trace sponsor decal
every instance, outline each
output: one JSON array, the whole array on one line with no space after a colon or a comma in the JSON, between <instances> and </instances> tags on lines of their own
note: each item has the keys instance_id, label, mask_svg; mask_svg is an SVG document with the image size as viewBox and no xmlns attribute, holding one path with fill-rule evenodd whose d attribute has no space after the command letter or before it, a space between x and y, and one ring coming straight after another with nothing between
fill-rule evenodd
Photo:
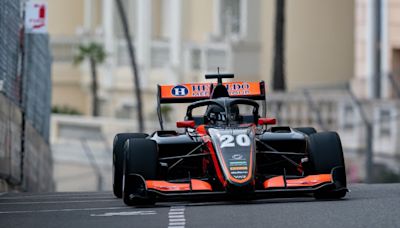
<instances>
[{"instance_id":1,"label":"sponsor decal","mask_svg":"<svg viewBox=\"0 0 400 228\"><path fill-rule=\"evenodd\" d=\"M230 170L248 170L248 167L246 166L233 166L235 167L230 167Z\"/></svg>"},{"instance_id":2,"label":"sponsor decal","mask_svg":"<svg viewBox=\"0 0 400 228\"><path fill-rule=\"evenodd\" d=\"M245 174L247 175L248 173L248 171L231 171L231 173L232 175Z\"/></svg>"},{"instance_id":3,"label":"sponsor decal","mask_svg":"<svg viewBox=\"0 0 400 228\"><path fill-rule=\"evenodd\" d=\"M234 156L233 154L231 158L234 160L243 160L244 158L245 157L241 154L234 154Z\"/></svg>"},{"instance_id":4,"label":"sponsor decal","mask_svg":"<svg viewBox=\"0 0 400 228\"><path fill-rule=\"evenodd\" d=\"M210 96L211 84L209 83L192 83L194 84L171 85L165 85L161 86L161 98L173 98L177 97L192 98L207 98ZM223 83L226 87L230 96L245 96L260 95L261 93L260 86L260 82L227 82Z\"/></svg>"},{"instance_id":5,"label":"sponsor decal","mask_svg":"<svg viewBox=\"0 0 400 228\"><path fill-rule=\"evenodd\" d=\"M192 87L192 96L195 97L209 97L210 95L210 85L208 84L194 84L190 87Z\"/></svg>"},{"instance_id":6,"label":"sponsor decal","mask_svg":"<svg viewBox=\"0 0 400 228\"><path fill-rule=\"evenodd\" d=\"M25 3L25 29L27 33L47 33L48 17L47 7L47 3L39 2L29 1Z\"/></svg>"},{"instance_id":7,"label":"sponsor decal","mask_svg":"<svg viewBox=\"0 0 400 228\"><path fill-rule=\"evenodd\" d=\"M163 190L179 190L179 187L175 186L159 186L157 187Z\"/></svg>"},{"instance_id":8,"label":"sponsor decal","mask_svg":"<svg viewBox=\"0 0 400 228\"><path fill-rule=\"evenodd\" d=\"M247 166L247 162L245 161L233 161L228 163L230 164L228 165L233 166Z\"/></svg>"},{"instance_id":9,"label":"sponsor decal","mask_svg":"<svg viewBox=\"0 0 400 228\"><path fill-rule=\"evenodd\" d=\"M176 85L178 86L173 87L171 91L172 95L174 96L183 97L181 96L186 96L189 92L189 91L186 87L181 85Z\"/></svg>"},{"instance_id":10,"label":"sponsor decal","mask_svg":"<svg viewBox=\"0 0 400 228\"><path fill-rule=\"evenodd\" d=\"M247 177L247 175L234 175L232 176L236 179L243 179Z\"/></svg>"}]
</instances>

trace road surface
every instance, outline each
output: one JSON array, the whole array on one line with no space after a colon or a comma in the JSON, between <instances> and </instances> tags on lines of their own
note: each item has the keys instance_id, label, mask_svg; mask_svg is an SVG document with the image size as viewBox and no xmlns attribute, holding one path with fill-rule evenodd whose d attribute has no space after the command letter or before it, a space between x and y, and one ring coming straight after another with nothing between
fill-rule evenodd
<instances>
[{"instance_id":1,"label":"road surface","mask_svg":"<svg viewBox=\"0 0 400 228\"><path fill-rule=\"evenodd\" d=\"M153 207L143 208L134 208L126 207L120 199L114 198L111 192L102 192L46 193L42 194L22 193L8 193L0 195L0 227L16 227L20 228L31 227L55 227L59 228L70 227L98 228L103 227L169 227L173 228L182 227L302 227L400 227L400 184L378 184L372 185L358 184L350 186L351 191L344 200L332 201L317 201L311 198L279 199L269 199L246 202L203 202L199 203L177 202L160 203Z\"/></svg>"}]
</instances>

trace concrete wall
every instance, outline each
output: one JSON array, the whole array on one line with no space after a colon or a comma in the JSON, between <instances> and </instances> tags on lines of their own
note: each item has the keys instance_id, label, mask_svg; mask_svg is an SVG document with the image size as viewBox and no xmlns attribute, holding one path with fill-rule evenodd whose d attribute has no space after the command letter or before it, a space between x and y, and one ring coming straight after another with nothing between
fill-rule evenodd
<instances>
[{"instance_id":1,"label":"concrete wall","mask_svg":"<svg viewBox=\"0 0 400 228\"><path fill-rule=\"evenodd\" d=\"M13 0L2 0L0 4L0 191L9 191L13 190L26 191L53 191L52 164L52 158L49 146L49 132L51 93L51 64L52 60L49 48L49 37L45 34L24 34L22 39L21 35L23 22L22 17L21 1Z\"/></svg>"},{"instance_id":2,"label":"concrete wall","mask_svg":"<svg viewBox=\"0 0 400 228\"><path fill-rule=\"evenodd\" d=\"M21 171L20 167L21 161L21 151L22 117L20 109L15 105L7 98L2 94L0 94L0 179L2 179L9 184L16 184L21 183ZM5 189L0 186L0 191L4 191Z\"/></svg>"},{"instance_id":3,"label":"concrete wall","mask_svg":"<svg viewBox=\"0 0 400 228\"><path fill-rule=\"evenodd\" d=\"M29 121L26 122L24 133L23 126L21 109L0 93L0 192L16 190L20 191L41 192L54 190L52 159L51 153L49 145L39 133L35 129ZM22 140L24 135L25 140Z\"/></svg>"}]
</instances>

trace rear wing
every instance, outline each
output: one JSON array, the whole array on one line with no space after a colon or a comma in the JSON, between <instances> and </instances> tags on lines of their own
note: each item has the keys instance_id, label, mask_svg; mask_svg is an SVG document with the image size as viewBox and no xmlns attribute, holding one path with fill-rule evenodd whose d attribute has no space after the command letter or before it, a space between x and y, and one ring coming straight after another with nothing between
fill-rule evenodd
<instances>
[{"instance_id":1,"label":"rear wing","mask_svg":"<svg viewBox=\"0 0 400 228\"><path fill-rule=\"evenodd\" d=\"M211 92L216 83L192 83L188 84L168 85L158 85L158 95L159 103L189 103L201 100L210 99ZM224 82L223 84L227 89L230 97L237 98L246 98L254 100L265 100L265 84L262 80L261 82Z\"/></svg>"},{"instance_id":2,"label":"rear wing","mask_svg":"<svg viewBox=\"0 0 400 228\"><path fill-rule=\"evenodd\" d=\"M201 100L210 99L213 89L218 83L190 83L188 84L166 85L158 85L158 94L157 111L161 129L163 130L163 120L161 110L161 104L174 103L190 103ZM266 101L265 84L263 80L259 82L225 82L222 84L226 87L230 97L235 98L245 98L255 100L259 100L263 102L262 109L263 113L262 114L264 117L266 114Z\"/></svg>"}]
</instances>

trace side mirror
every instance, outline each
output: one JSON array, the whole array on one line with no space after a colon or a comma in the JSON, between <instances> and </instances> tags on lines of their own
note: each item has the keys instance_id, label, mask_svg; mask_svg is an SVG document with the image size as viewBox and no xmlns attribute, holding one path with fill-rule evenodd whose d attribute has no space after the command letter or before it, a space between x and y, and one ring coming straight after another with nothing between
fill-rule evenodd
<instances>
[{"instance_id":1,"label":"side mirror","mask_svg":"<svg viewBox=\"0 0 400 228\"><path fill-rule=\"evenodd\" d=\"M276 123L276 119L274 118L259 118L258 120L258 124L261 125L275 125Z\"/></svg>"},{"instance_id":2,"label":"side mirror","mask_svg":"<svg viewBox=\"0 0 400 228\"><path fill-rule=\"evenodd\" d=\"M188 121L177 121L176 124L177 128L194 128L195 126L195 121L191 120L186 120Z\"/></svg>"}]
</instances>

